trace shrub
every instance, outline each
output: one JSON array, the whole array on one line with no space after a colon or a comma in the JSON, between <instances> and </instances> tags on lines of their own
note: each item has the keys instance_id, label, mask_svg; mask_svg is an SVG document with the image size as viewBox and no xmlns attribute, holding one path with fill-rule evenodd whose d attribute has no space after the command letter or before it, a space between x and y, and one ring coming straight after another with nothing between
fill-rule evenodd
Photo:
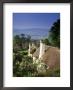
<instances>
[{"instance_id":1,"label":"shrub","mask_svg":"<svg viewBox=\"0 0 73 90\"><path fill-rule=\"evenodd\" d=\"M58 68L54 69L48 69L46 73L46 76L53 77L60 77L60 69Z\"/></svg>"},{"instance_id":2,"label":"shrub","mask_svg":"<svg viewBox=\"0 0 73 90\"><path fill-rule=\"evenodd\" d=\"M31 76L37 76L37 70L36 65L33 64L33 61L31 57L22 55L23 54L18 53L16 54L14 54L13 63L13 76L16 77L25 77L23 76L31 77L29 76L33 77Z\"/></svg>"}]
</instances>

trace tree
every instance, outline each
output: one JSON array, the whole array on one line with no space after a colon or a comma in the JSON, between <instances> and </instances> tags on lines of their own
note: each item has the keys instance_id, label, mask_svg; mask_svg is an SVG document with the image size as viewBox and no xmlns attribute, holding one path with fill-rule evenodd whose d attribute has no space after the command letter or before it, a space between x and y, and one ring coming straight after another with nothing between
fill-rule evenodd
<instances>
[{"instance_id":1,"label":"tree","mask_svg":"<svg viewBox=\"0 0 73 90\"><path fill-rule=\"evenodd\" d=\"M16 35L15 37L14 35L13 42L13 47L14 51L19 50L20 50L21 46L21 40L19 36L20 35Z\"/></svg>"},{"instance_id":2,"label":"tree","mask_svg":"<svg viewBox=\"0 0 73 90\"><path fill-rule=\"evenodd\" d=\"M47 45L51 45L48 38L46 38L41 41Z\"/></svg>"},{"instance_id":3,"label":"tree","mask_svg":"<svg viewBox=\"0 0 73 90\"><path fill-rule=\"evenodd\" d=\"M25 34L21 34L20 37L21 35L21 40L22 48L23 50L25 43L26 39Z\"/></svg>"},{"instance_id":4,"label":"tree","mask_svg":"<svg viewBox=\"0 0 73 90\"><path fill-rule=\"evenodd\" d=\"M31 41L31 36L29 34L26 39L26 44L25 45L27 49L29 48L29 44Z\"/></svg>"},{"instance_id":5,"label":"tree","mask_svg":"<svg viewBox=\"0 0 73 90\"><path fill-rule=\"evenodd\" d=\"M27 42L30 42L31 38L31 36L29 34L27 37Z\"/></svg>"},{"instance_id":6,"label":"tree","mask_svg":"<svg viewBox=\"0 0 73 90\"><path fill-rule=\"evenodd\" d=\"M60 19L58 19L53 25L50 30L50 34L49 37L51 41L52 45L59 47L60 47Z\"/></svg>"}]
</instances>

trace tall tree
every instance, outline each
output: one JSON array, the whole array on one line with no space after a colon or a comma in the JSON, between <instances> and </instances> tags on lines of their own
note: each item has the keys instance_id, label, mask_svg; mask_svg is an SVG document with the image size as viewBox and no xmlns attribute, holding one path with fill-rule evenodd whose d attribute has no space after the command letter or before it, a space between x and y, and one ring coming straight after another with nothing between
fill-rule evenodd
<instances>
[{"instance_id":1,"label":"tall tree","mask_svg":"<svg viewBox=\"0 0 73 90\"><path fill-rule=\"evenodd\" d=\"M60 47L60 19L58 19L53 25L50 30L50 34L49 37L51 41L52 45L59 47Z\"/></svg>"},{"instance_id":2,"label":"tall tree","mask_svg":"<svg viewBox=\"0 0 73 90\"><path fill-rule=\"evenodd\" d=\"M13 42L13 46L14 50L19 50L21 47L21 40L19 36L20 35L16 35L15 37L14 35Z\"/></svg>"},{"instance_id":3,"label":"tall tree","mask_svg":"<svg viewBox=\"0 0 73 90\"><path fill-rule=\"evenodd\" d=\"M24 48L26 39L25 34L21 34L21 37L22 49Z\"/></svg>"}]
</instances>

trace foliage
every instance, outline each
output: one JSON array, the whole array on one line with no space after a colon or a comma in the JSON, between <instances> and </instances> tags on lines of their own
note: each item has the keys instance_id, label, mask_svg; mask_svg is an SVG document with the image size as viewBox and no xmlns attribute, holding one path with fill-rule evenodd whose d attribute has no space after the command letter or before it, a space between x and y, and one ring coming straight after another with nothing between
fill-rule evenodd
<instances>
[{"instance_id":1,"label":"foliage","mask_svg":"<svg viewBox=\"0 0 73 90\"><path fill-rule=\"evenodd\" d=\"M32 76L36 76L37 74L36 66L34 65L31 57L25 56L19 53L15 54L14 53L13 66L13 76L18 77L28 76L26 77L30 76L28 77Z\"/></svg>"},{"instance_id":2,"label":"foliage","mask_svg":"<svg viewBox=\"0 0 73 90\"><path fill-rule=\"evenodd\" d=\"M27 37L23 34L19 35L15 35L13 41L13 45L14 51L20 50L26 48L24 49L28 49L29 43L31 41L31 37L28 35Z\"/></svg>"},{"instance_id":3,"label":"foliage","mask_svg":"<svg viewBox=\"0 0 73 90\"><path fill-rule=\"evenodd\" d=\"M21 54L24 55L28 55L28 51L24 50L22 51L17 51Z\"/></svg>"},{"instance_id":4,"label":"foliage","mask_svg":"<svg viewBox=\"0 0 73 90\"><path fill-rule=\"evenodd\" d=\"M49 37L53 46L61 47L60 46L60 19L58 19L53 25L50 30L50 34Z\"/></svg>"},{"instance_id":5,"label":"foliage","mask_svg":"<svg viewBox=\"0 0 73 90\"><path fill-rule=\"evenodd\" d=\"M47 70L46 76L55 77L60 77L60 69L58 68L54 69L51 69Z\"/></svg>"},{"instance_id":6,"label":"foliage","mask_svg":"<svg viewBox=\"0 0 73 90\"><path fill-rule=\"evenodd\" d=\"M41 41L44 43L46 44L44 45L51 45L51 43L50 43L48 38L46 38Z\"/></svg>"},{"instance_id":7,"label":"foliage","mask_svg":"<svg viewBox=\"0 0 73 90\"><path fill-rule=\"evenodd\" d=\"M38 74L39 78L40 76L45 77L60 77L60 69L58 68L56 69L45 69L45 72L41 73Z\"/></svg>"}]
</instances>

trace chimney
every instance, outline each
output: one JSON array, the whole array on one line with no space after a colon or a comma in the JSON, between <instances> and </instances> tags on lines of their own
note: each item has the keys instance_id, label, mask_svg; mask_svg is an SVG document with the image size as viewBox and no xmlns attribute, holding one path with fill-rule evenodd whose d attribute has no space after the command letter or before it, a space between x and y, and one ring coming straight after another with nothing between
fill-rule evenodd
<instances>
[{"instance_id":1,"label":"chimney","mask_svg":"<svg viewBox=\"0 0 73 90\"><path fill-rule=\"evenodd\" d=\"M29 44L28 55L29 56L31 56L30 50L31 52L31 46L29 42Z\"/></svg>"},{"instance_id":2,"label":"chimney","mask_svg":"<svg viewBox=\"0 0 73 90\"><path fill-rule=\"evenodd\" d=\"M42 59L42 55L44 54L45 50L45 44L43 44L43 43L40 39L40 50L39 55L39 59Z\"/></svg>"}]
</instances>

